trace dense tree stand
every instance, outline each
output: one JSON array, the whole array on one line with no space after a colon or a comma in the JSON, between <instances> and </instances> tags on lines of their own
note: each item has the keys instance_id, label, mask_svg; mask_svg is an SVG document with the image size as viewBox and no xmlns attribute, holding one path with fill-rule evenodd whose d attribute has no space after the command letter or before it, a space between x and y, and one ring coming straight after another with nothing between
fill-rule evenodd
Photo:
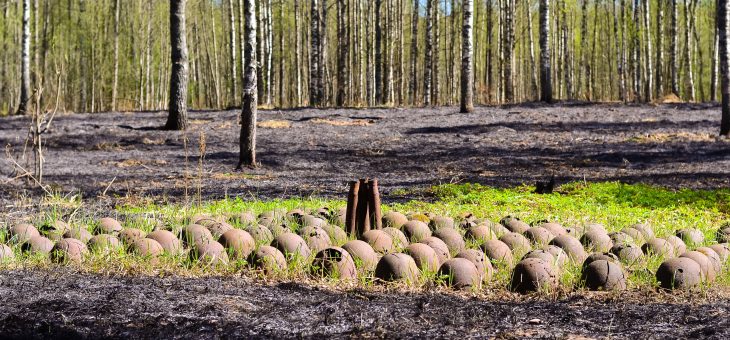
<instances>
[{"instance_id":1,"label":"dense tree stand","mask_svg":"<svg viewBox=\"0 0 730 340\"><path fill-rule=\"evenodd\" d=\"M459 111L469 111L470 105L515 103L537 100L547 103L575 99L602 102L721 102L720 48L716 1L640 0L537 0L531 1L487 0L255 0L257 102L267 108L319 107L392 107L454 105L459 101ZM169 111L164 129L179 130L188 127L188 110L219 110L242 105L245 73L244 0L166 1L132 0L80 1L0 0L0 115L53 110L68 112L138 111Z\"/></svg>"}]
</instances>

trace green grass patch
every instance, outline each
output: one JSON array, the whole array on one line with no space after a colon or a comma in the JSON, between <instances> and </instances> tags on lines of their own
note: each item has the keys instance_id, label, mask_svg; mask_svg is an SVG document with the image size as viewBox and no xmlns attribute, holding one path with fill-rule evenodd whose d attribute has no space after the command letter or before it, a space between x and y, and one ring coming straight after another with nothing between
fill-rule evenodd
<instances>
[{"instance_id":1,"label":"green grass patch","mask_svg":"<svg viewBox=\"0 0 730 340\"><path fill-rule=\"evenodd\" d=\"M616 182L590 183L576 182L560 186L553 194L533 194L534 187L525 186L505 189L495 188L474 184L442 185L431 188L437 199L435 202L425 202L413 201L403 204L396 204L390 208L403 211L424 211L452 216L456 218L466 213L496 221L508 215L518 217L529 223L544 220L561 223L566 226L575 226L590 223L602 223L611 232L636 223L648 223L653 226L658 236L666 236L681 228L688 227L700 228L705 234L706 238L713 238L715 230L730 218L730 189L712 190L694 190L686 189L677 191L641 184L625 184Z\"/></svg>"},{"instance_id":2,"label":"green grass patch","mask_svg":"<svg viewBox=\"0 0 730 340\"><path fill-rule=\"evenodd\" d=\"M617 182L587 183L576 182L560 186L553 194L534 194L534 187L525 186L510 188L494 188L476 184L449 184L432 187L429 192L437 199L431 202L417 200L383 206L385 210L395 210L403 212L429 212L434 214L451 216L457 219L467 213L496 221L508 215L519 217L529 223L544 220L561 223L567 226L580 225L587 223L603 223L611 232L636 223L650 223L659 236L665 236L680 228L693 227L703 230L708 238L714 237L711 233L730 218L730 189L712 190L673 190L642 184L625 184ZM290 209L313 209L326 206L335 210L345 205L346 201L309 197L299 197L282 200L263 201L252 198L230 198L191 206L150 204L118 206L116 214L129 215L159 216L166 219L181 220L199 214L224 215L250 210L256 213L279 208Z\"/></svg>"}]
</instances>

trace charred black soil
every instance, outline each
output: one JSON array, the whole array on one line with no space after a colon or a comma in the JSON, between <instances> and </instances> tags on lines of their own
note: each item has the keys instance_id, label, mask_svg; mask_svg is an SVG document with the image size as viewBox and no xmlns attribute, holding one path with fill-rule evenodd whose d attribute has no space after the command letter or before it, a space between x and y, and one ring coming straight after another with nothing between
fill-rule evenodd
<instances>
[{"instance_id":1,"label":"charred black soil","mask_svg":"<svg viewBox=\"0 0 730 340\"><path fill-rule=\"evenodd\" d=\"M165 112L73 114L56 117L51 130L45 137L46 182L62 192L81 192L85 198L95 197L104 192L109 196L137 195L178 199L200 188L204 196L210 198L243 195L267 198L299 195L344 196L347 181L360 177L378 177L386 198L396 188L418 189L440 183L472 182L503 187L528 183L554 176L559 183L575 180L641 182L676 188L707 188L727 186L730 172L730 142L716 139L720 116L719 107L707 104L667 104L656 106L568 103L552 106L529 104L506 107L479 107L474 114L460 114L452 107L425 109L311 109L261 111L258 145L259 169L236 173L238 128L236 111L191 112L192 129L185 133L157 130L165 121ZM17 158L22 152L27 133L27 119L20 117L0 118L0 143L10 146ZM17 175L9 161L4 157L0 160L1 192L6 198L28 191L37 194L41 193L19 180L9 180ZM202 172L199 167L201 134L206 141Z\"/></svg>"},{"instance_id":2,"label":"charred black soil","mask_svg":"<svg viewBox=\"0 0 730 340\"><path fill-rule=\"evenodd\" d=\"M524 301L508 297L502 301L446 295L441 293L376 293L356 290L339 292L293 283L261 285L244 278L203 278L107 277L77 274L65 269L53 269L49 271L13 271L0 274L0 336L4 338L70 337L77 338L319 338L327 337L422 338L610 338L727 338L730 334L730 303L726 301L692 304L648 303L634 297L629 299L574 296L553 301L546 300Z\"/></svg>"}]
</instances>

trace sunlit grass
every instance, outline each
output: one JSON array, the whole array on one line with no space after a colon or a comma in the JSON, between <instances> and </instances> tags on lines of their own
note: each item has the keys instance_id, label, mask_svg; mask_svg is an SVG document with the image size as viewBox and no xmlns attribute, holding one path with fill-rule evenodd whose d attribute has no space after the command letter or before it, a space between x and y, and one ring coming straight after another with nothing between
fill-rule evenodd
<instances>
[{"instance_id":1,"label":"sunlit grass","mask_svg":"<svg viewBox=\"0 0 730 340\"><path fill-rule=\"evenodd\" d=\"M652 224L659 237L684 227L695 227L706 232L705 237L714 237L711 233L730 216L730 190L684 190L676 191L645 185L629 185L616 182L596 183L584 183L578 182L561 186L552 194L543 195L532 193L533 188L527 186L508 189L499 189L473 184L437 186L431 189L438 199L435 203L414 201L394 206L398 210L429 211L436 214L444 214L456 217L468 212L480 217L496 221L507 215L516 216L527 222L546 220L561 223L567 226L580 225L587 223L600 223L605 225L610 232L639 222Z\"/></svg>"}]
</instances>

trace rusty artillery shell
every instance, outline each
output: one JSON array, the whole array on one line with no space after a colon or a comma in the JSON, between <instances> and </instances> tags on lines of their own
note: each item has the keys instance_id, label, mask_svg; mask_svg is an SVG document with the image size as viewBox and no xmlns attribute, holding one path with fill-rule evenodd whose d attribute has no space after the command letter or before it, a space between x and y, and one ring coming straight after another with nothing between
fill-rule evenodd
<instances>
[{"instance_id":1,"label":"rusty artillery shell","mask_svg":"<svg viewBox=\"0 0 730 340\"><path fill-rule=\"evenodd\" d=\"M358 196L360 188L360 181L350 181L350 187L348 197L346 212L346 228L347 232L351 235L355 235L357 226L357 214Z\"/></svg>"},{"instance_id":2,"label":"rusty artillery shell","mask_svg":"<svg viewBox=\"0 0 730 340\"><path fill-rule=\"evenodd\" d=\"M373 179L369 185L370 193L369 197L370 217L371 226L375 229L382 230L382 216L380 194L379 196L378 179Z\"/></svg>"},{"instance_id":3,"label":"rusty artillery shell","mask_svg":"<svg viewBox=\"0 0 730 340\"><path fill-rule=\"evenodd\" d=\"M357 214L357 235L358 237L370 229L369 206L369 196L370 192L369 185L370 187L369 179L360 179L359 191L358 195Z\"/></svg>"}]
</instances>

